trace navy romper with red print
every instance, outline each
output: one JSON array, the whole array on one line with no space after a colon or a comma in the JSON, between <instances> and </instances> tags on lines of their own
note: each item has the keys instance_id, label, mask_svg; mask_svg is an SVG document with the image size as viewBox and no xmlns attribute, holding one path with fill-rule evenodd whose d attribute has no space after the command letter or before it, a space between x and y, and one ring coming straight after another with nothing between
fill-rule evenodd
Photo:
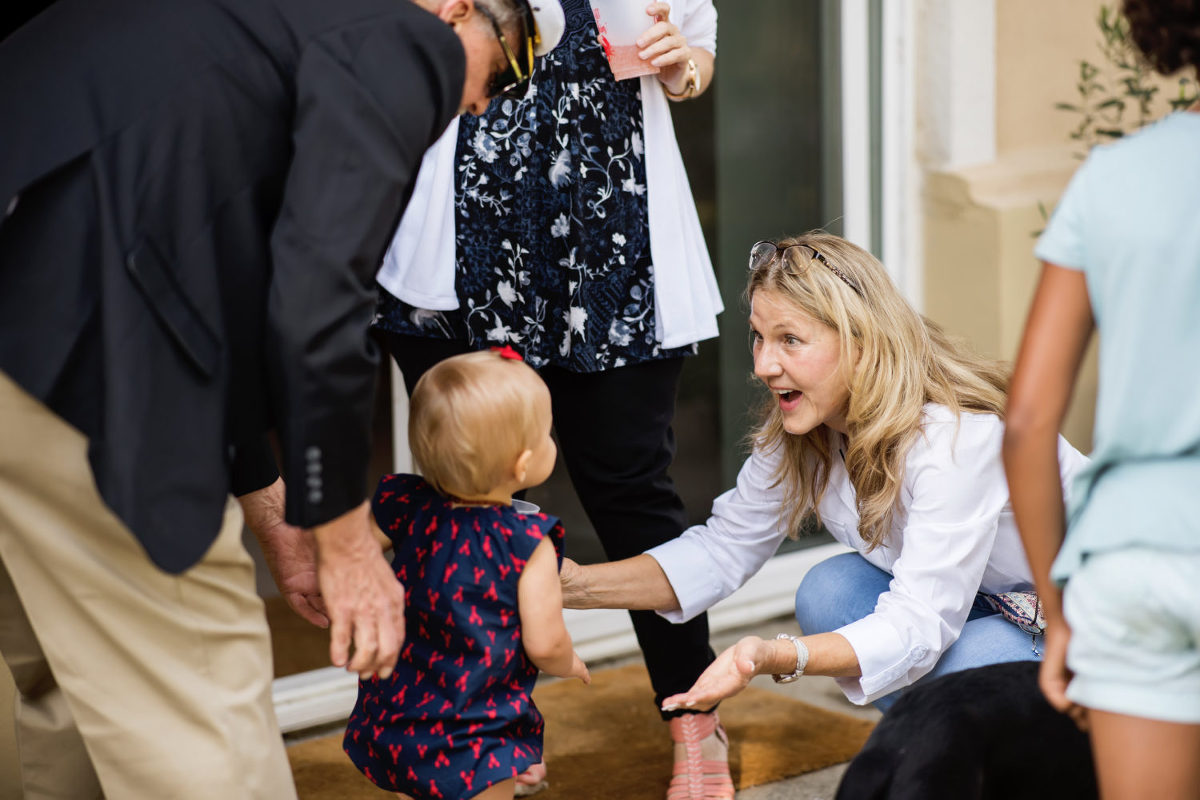
<instances>
[{"instance_id":1,"label":"navy romper with red print","mask_svg":"<svg viewBox=\"0 0 1200 800\"><path fill-rule=\"evenodd\" d=\"M389 678L360 681L357 701L344 738L344 748L357 767L376 785L420 799L469 799L495 783L514 777L542 759L543 718L530 700L538 669L524 654L517 604L517 583L527 561L541 540L549 535L561 565L562 526L557 519L540 513L523 514L508 506L458 506L416 475L392 475L382 478L372 504L376 521L394 543L393 569L405 588L405 640L396 669Z\"/></svg>"}]
</instances>

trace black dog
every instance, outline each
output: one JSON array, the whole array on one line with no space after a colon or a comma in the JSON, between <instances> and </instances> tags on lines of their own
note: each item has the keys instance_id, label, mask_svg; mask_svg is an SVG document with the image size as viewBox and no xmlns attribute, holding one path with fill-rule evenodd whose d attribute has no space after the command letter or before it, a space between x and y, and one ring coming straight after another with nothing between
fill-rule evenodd
<instances>
[{"instance_id":1,"label":"black dog","mask_svg":"<svg viewBox=\"0 0 1200 800\"><path fill-rule=\"evenodd\" d=\"M1066 715L1058 713L1046 702L1037 685L1038 663L1026 661L993 665L950 674L908 691L889 710L845 772L836 796L837 800L1083 800L1098 797L1089 740Z\"/></svg>"}]
</instances>

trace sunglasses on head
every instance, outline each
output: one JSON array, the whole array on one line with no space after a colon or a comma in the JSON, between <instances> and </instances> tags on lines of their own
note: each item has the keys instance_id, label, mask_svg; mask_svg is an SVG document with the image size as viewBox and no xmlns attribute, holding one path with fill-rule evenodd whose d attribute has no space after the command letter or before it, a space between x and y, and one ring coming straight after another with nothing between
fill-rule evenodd
<instances>
[{"instance_id":1,"label":"sunglasses on head","mask_svg":"<svg viewBox=\"0 0 1200 800\"><path fill-rule=\"evenodd\" d=\"M495 76L488 87L488 96L492 98L502 96L514 99L521 99L526 94L534 63L534 50L537 36L536 29L532 22L528 8L523 8L523 24L525 32L523 53L525 65L522 67L494 15L484 5L476 3L475 7L490 23L508 62L508 67Z\"/></svg>"},{"instance_id":2,"label":"sunglasses on head","mask_svg":"<svg viewBox=\"0 0 1200 800\"><path fill-rule=\"evenodd\" d=\"M858 295L864 297L862 290L855 282L840 269L829 262L824 255L809 245L803 244L793 244L781 248L773 242L767 241L758 241L752 247L750 252L748 268L752 272L770 264L777 256L786 260L788 251L796 250L802 257L798 271L803 273L814 260L823 264Z\"/></svg>"}]
</instances>

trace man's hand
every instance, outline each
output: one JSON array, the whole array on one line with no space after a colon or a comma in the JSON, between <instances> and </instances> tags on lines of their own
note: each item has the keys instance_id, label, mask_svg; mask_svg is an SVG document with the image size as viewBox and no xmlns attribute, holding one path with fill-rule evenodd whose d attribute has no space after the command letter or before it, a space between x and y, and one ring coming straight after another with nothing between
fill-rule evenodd
<instances>
[{"instance_id":1,"label":"man's hand","mask_svg":"<svg viewBox=\"0 0 1200 800\"><path fill-rule=\"evenodd\" d=\"M383 678L389 677L396 662L404 636L404 590L382 554L370 528L369 503L365 502L347 513L313 529L318 549L318 578L331 626L330 658L333 664L357 673L364 679L376 674ZM350 657L351 643L355 653Z\"/></svg>"},{"instance_id":2,"label":"man's hand","mask_svg":"<svg viewBox=\"0 0 1200 800\"><path fill-rule=\"evenodd\" d=\"M280 479L269 487L238 497L242 506L246 524L258 541L275 584L292 610L309 622L321 628L329 627L329 622L318 584L316 543L311 533L286 523L284 519L284 482Z\"/></svg>"}]
</instances>

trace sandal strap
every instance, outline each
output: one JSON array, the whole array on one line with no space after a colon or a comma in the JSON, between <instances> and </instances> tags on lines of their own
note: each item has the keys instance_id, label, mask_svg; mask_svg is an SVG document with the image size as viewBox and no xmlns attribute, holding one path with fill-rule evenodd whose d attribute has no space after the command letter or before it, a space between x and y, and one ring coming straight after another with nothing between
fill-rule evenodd
<instances>
[{"instance_id":1,"label":"sandal strap","mask_svg":"<svg viewBox=\"0 0 1200 800\"><path fill-rule=\"evenodd\" d=\"M687 744L691 742L697 743L711 735L716 731L723 742L727 743L727 738L723 729L720 724L719 717L716 711L705 713L697 713L685 714L672 718L669 722L672 740L677 743Z\"/></svg>"},{"instance_id":2,"label":"sandal strap","mask_svg":"<svg viewBox=\"0 0 1200 800\"><path fill-rule=\"evenodd\" d=\"M716 760L703 760L696 762L678 762L674 764L673 772L674 776L697 774L689 767L696 766L700 767L699 774L706 780L719 778L723 780L730 781L728 773L728 762Z\"/></svg>"},{"instance_id":3,"label":"sandal strap","mask_svg":"<svg viewBox=\"0 0 1200 800\"><path fill-rule=\"evenodd\" d=\"M676 775L672 780L667 791L666 800L732 800L734 796L734 789L731 779L727 775L708 775L698 778L682 775Z\"/></svg>"},{"instance_id":4,"label":"sandal strap","mask_svg":"<svg viewBox=\"0 0 1200 800\"><path fill-rule=\"evenodd\" d=\"M683 715L669 720L672 740L685 746L685 760L674 763L673 774L666 796L668 800L734 800L734 790L727 761L709 760L701 758L701 742L714 734L728 748L728 738L715 712Z\"/></svg>"}]
</instances>

